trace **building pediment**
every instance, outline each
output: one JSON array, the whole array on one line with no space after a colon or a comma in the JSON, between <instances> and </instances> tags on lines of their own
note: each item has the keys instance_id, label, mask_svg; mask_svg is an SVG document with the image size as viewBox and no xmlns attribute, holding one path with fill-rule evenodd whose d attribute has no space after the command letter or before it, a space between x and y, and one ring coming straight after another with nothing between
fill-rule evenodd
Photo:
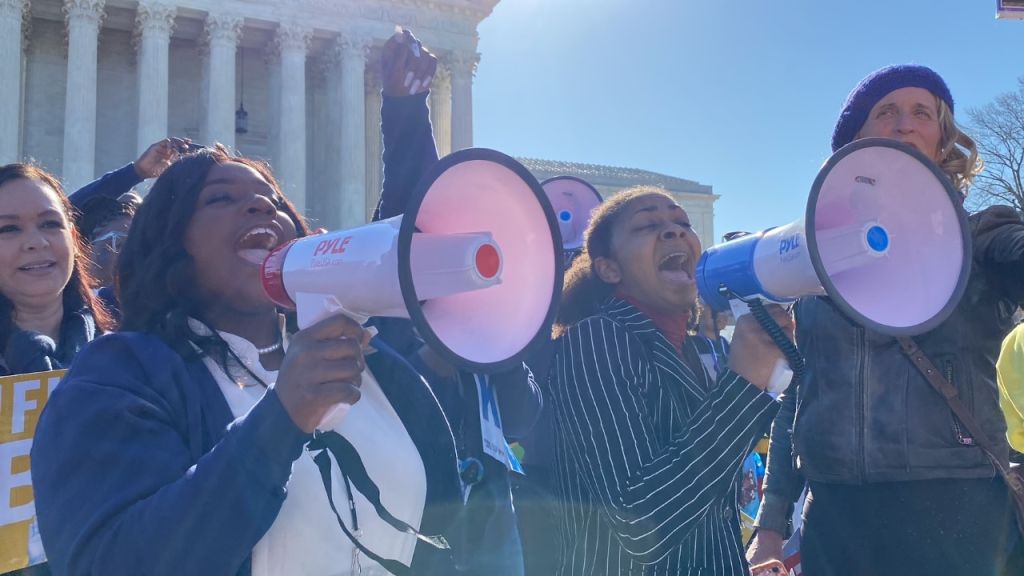
<instances>
[{"instance_id":1,"label":"building pediment","mask_svg":"<svg viewBox=\"0 0 1024 576\"><path fill-rule=\"evenodd\" d=\"M612 188L619 189L634 186L646 185L661 187L672 193L683 194L713 195L712 187L694 181L645 170L632 168L595 164L527 158L516 158L522 163L540 180L556 176L567 175L579 177L599 188Z\"/></svg>"}]
</instances>

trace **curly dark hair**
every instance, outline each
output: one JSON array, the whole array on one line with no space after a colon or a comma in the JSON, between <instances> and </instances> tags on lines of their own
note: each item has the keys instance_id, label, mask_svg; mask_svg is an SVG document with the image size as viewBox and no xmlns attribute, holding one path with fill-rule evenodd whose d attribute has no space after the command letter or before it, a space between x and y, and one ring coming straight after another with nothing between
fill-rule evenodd
<instances>
[{"instance_id":1,"label":"curly dark hair","mask_svg":"<svg viewBox=\"0 0 1024 576\"><path fill-rule=\"evenodd\" d=\"M572 325L597 313L601 305L613 292L614 286L606 283L599 278L594 270L594 259L611 256L612 235L614 224L623 213L625 207L637 198L653 195L661 195L675 201L664 189L651 186L639 186L620 191L603 202L594 210L584 235L584 246L582 252L574 260L565 274L561 303L553 327L552 336L557 338L564 334Z\"/></svg>"},{"instance_id":2,"label":"curly dark hair","mask_svg":"<svg viewBox=\"0 0 1024 576\"><path fill-rule=\"evenodd\" d=\"M84 239L74 226L74 210L67 198L59 181L55 177L34 164L12 163L0 167L0 187L9 182L22 179L35 180L44 184L56 192L60 207L68 224L75 250L74 261L71 276L62 294L64 310L74 312L84 310L90 312L99 330L108 331L112 329L113 323L109 312L98 298L94 296L90 288L93 281L89 273L87 260L89 252ZM11 335L15 329L13 318L13 303L0 292L0 350L4 350Z\"/></svg>"},{"instance_id":3,"label":"curly dark hair","mask_svg":"<svg viewBox=\"0 0 1024 576\"><path fill-rule=\"evenodd\" d=\"M204 148L179 159L157 179L134 218L118 262L117 288L122 314L122 329L151 333L158 336L185 359L198 357L192 343L208 354L213 354L226 364L227 346L215 333L209 336L198 334L188 324L189 317L204 319L196 291L194 263L184 246L186 232L196 208L199 195L212 167L228 163L238 163L248 166L260 174L283 200L281 208L294 222L298 237L309 235L311 229L283 194L268 165L260 161L233 154L222 145L210 148Z\"/></svg>"}]
</instances>

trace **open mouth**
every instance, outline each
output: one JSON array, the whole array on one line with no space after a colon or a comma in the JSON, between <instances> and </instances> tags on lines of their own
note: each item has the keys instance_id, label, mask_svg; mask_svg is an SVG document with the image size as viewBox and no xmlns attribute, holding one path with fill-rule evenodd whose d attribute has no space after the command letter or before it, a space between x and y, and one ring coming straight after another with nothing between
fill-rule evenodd
<instances>
[{"instance_id":1,"label":"open mouth","mask_svg":"<svg viewBox=\"0 0 1024 576\"><path fill-rule=\"evenodd\" d=\"M261 265L269 254L271 250L277 246L279 240L277 232L268 227L262 226L258 226L251 229L244 235L240 238L236 245L236 250L238 255L245 260L256 265Z\"/></svg>"},{"instance_id":2,"label":"open mouth","mask_svg":"<svg viewBox=\"0 0 1024 576\"><path fill-rule=\"evenodd\" d=\"M685 252L677 252L664 256L659 263L658 268L660 274L668 280L675 283L682 282L692 282L693 278L690 268L691 258L689 254Z\"/></svg>"}]
</instances>

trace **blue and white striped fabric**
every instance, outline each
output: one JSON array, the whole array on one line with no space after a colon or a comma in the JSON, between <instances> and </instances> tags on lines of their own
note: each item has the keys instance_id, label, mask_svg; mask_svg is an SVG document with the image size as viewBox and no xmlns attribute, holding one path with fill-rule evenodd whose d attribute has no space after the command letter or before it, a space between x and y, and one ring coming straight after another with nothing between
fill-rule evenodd
<instances>
[{"instance_id":1,"label":"blue and white striped fabric","mask_svg":"<svg viewBox=\"0 0 1024 576\"><path fill-rule=\"evenodd\" d=\"M600 314L581 321L561 337L548 392L555 410L556 465L561 506L560 532L561 542L560 576L637 575L748 575L740 540L736 496L741 462L770 425L779 404L733 372L724 369L716 383L705 373L692 340L684 343L684 359L680 357L647 316L628 303L612 298L605 303Z\"/></svg>"}]
</instances>

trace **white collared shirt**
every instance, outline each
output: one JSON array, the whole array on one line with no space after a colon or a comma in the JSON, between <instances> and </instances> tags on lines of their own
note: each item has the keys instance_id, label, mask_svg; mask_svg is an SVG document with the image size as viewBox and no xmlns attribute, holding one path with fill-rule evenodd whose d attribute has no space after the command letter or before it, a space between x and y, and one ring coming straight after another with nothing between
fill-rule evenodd
<instances>
[{"instance_id":1,"label":"white collared shirt","mask_svg":"<svg viewBox=\"0 0 1024 576\"><path fill-rule=\"evenodd\" d=\"M306 575L311 576L353 575L355 548L338 525L329 504L319 471L309 452L304 452L294 463L285 501L272 526L254 548L252 576ZM421 458L407 431L368 368L362 374L361 399L348 410L336 413L327 425L350 441L359 453L369 475L380 488L382 504L395 516L415 528L420 526L426 495L426 476ZM410 565L416 543L414 537L396 530L380 518L367 499L356 490L354 496L362 544L378 555ZM217 382L235 418L243 417L267 391L238 367L232 368L234 379L229 377L213 358L207 357L203 361ZM241 362L268 386L273 387L279 373L262 368L256 348L250 341L221 331L221 336ZM353 532L346 485L332 457L333 494L338 511L349 530ZM357 558L364 575L387 576L389 572L360 553ZM197 332L206 327L190 319Z\"/></svg>"}]
</instances>

